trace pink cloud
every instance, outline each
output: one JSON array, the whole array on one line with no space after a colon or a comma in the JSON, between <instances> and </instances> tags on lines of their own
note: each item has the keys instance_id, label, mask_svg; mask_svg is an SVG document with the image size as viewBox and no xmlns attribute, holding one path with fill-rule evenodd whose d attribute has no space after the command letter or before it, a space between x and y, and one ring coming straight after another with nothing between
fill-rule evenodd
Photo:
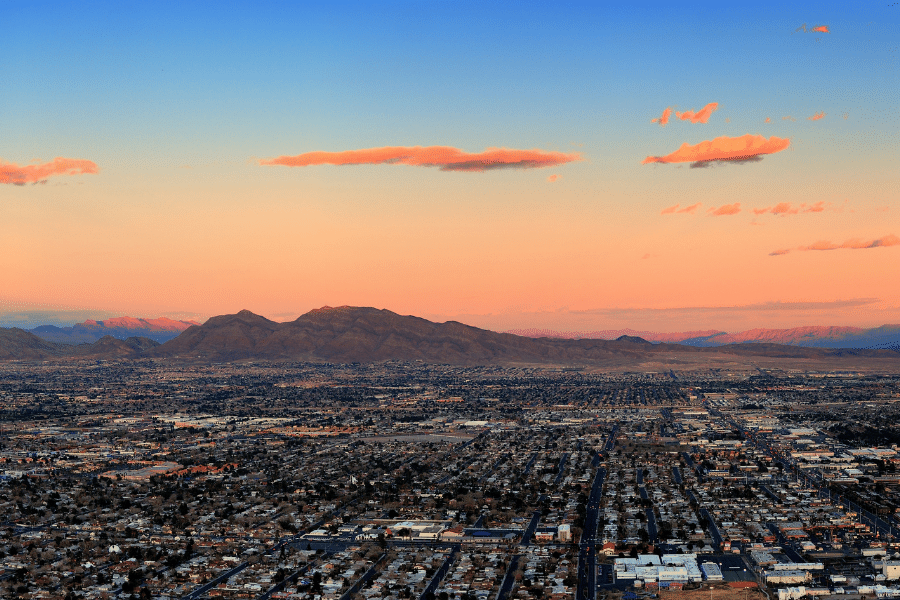
<instances>
[{"instance_id":1,"label":"pink cloud","mask_svg":"<svg viewBox=\"0 0 900 600\"><path fill-rule=\"evenodd\" d=\"M42 164L34 164L22 166L11 163L0 162L0 184L24 185L28 183L44 183L48 177L60 175L95 174L100 171L94 162L88 160L57 157L53 161Z\"/></svg>"},{"instance_id":2,"label":"pink cloud","mask_svg":"<svg viewBox=\"0 0 900 600\"><path fill-rule=\"evenodd\" d=\"M782 119L783 121L788 120L792 121L796 121L796 119L794 117L790 116L786 116L782 117Z\"/></svg>"},{"instance_id":3,"label":"pink cloud","mask_svg":"<svg viewBox=\"0 0 900 600\"><path fill-rule=\"evenodd\" d=\"M547 177L547 182L552 183L558 181L561 177L560 175L556 174L551 174L551 175Z\"/></svg>"},{"instance_id":4,"label":"pink cloud","mask_svg":"<svg viewBox=\"0 0 900 600\"><path fill-rule=\"evenodd\" d=\"M741 212L741 207L740 203L735 203L733 204L729 204L716 208L715 207L708 209L710 216L728 216L737 214Z\"/></svg>"},{"instance_id":5,"label":"pink cloud","mask_svg":"<svg viewBox=\"0 0 900 600\"><path fill-rule=\"evenodd\" d=\"M771 123L772 122L770 117L766 117L765 121L763 122L767 123Z\"/></svg>"},{"instance_id":6,"label":"pink cloud","mask_svg":"<svg viewBox=\"0 0 900 600\"><path fill-rule=\"evenodd\" d=\"M808 117L807 120L814 121L820 120L824 118L826 116L825 112L820 111L812 116Z\"/></svg>"},{"instance_id":7,"label":"pink cloud","mask_svg":"<svg viewBox=\"0 0 900 600\"><path fill-rule=\"evenodd\" d=\"M669 214L694 214L701 205L699 202L692 205L681 208L679 204L663 209L660 214L664 215Z\"/></svg>"},{"instance_id":8,"label":"pink cloud","mask_svg":"<svg viewBox=\"0 0 900 600\"><path fill-rule=\"evenodd\" d=\"M693 111L677 112L676 115L681 121L690 121L693 123L707 123L712 113L718 109L718 103L714 102L708 104L699 111L695 112Z\"/></svg>"},{"instance_id":9,"label":"pink cloud","mask_svg":"<svg viewBox=\"0 0 900 600\"><path fill-rule=\"evenodd\" d=\"M768 213L781 216L792 215L803 213L817 213L826 211L828 203L821 201L811 205L804 203L798 207L794 207L791 203L783 202L774 206L755 209L753 209L754 214L759 215Z\"/></svg>"},{"instance_id":10,"label":"pink cloud","mask_svg":"<svg viewBox=\"0 0 900 600\"><path fill-rule=\"evenodd\" d=\"M743 162L760 160L761 155L774 153L782 151L790 145L790 140L773 136L768 139L760 135L747 134L739 137L730 137L724 136L701 142L695 145L684 144L677 150L666 156L648 156L641 164L658 163L671 163L692 162L692 167L708 166L712 161L728 161Z\"/></svg>"},{"instance_id":11,"label":"pink cloud","mask_svg":"<svg viewBox=\"0 0 900 600\"><path fill-rule=\"evenodd\" d=\"M536 149L526 150L499 148L490 148L480 153L469 153L456 148L439 146L423 147L385 147L337 152L316 151L293 156L282 156L258 161L262 165L278 165L294 167L317 165L403 164L413 166L437 167L443 171L480 171L510 168L519 168L524 169L549 167L582 160L580 153L565 154L561 152L545 151Z\"/></svg>"},{"instance_id":12,"label":"pink cloud","mask_svg":"<svg viewBox=\"0 0 900 600\"><path fill-rule=\"evenodd\" d=\"M808 30L812 32L831 33L828 27L829 26L824 25L820 26L816 26Z\"/></svg>"},{"instance_id":13,"label":"pink cloud","mask_svg":"<svg viewBox=\"0 0 900 600\"><path fill-rule=\"evenodd\" d=\"M822 240L806 246L797 247L795 251L829 251L841 249L850 249L855 250L894 246L900 246L900 237L891 234L883 237L868 241L855 238L839 244L828 241ZM773 251L770 255L783 255L793 251L789 249Z\"/></svg>"},{"instance_id":14,"label":"pink cloud","mask_svg":"<svg viewBox=\"0 0 900 600\"><path fill-rule=\"evenodd\" d=\"M655 118L651 120L651 123L659 123L659 125L664 127L669 122L672 111L671 107L667 107L659 118Z\"/></svg>"}]
</instances>

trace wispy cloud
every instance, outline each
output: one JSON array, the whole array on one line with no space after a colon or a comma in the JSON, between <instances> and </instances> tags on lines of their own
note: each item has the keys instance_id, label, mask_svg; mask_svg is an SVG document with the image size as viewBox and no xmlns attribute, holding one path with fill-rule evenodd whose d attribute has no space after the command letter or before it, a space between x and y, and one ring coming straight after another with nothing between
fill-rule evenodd
<instances>
[{"instance_id":1,"label":"wispy cloud","mask_svg":"<svg viewBox=\"0 0 900 600\"><path fill-rule=\"evenodd\" d=\"M693 162L692 167L710 166L710 162L717 161L750 162L759 160L761 155L770 154L782 151L790 145L790 140L773 136L768 139L760 135L747 134L739 137L730 137L724 136L691 145L685 143L677 150L666 156L648 156L641 164L658 163L672 163Z\"/></svg>"},{"instance_id":2,"label":"wispy cloud","mask_svg":"<svg viewBox=\"0 0 900 600\"><path fill-rule=\"evenodd\" d=\"M771 123L772 121L771 122L771 117L766 117L765 121L763 122L767 123Z\"/></svg>"},{"instance_id":3,"label":"wispy cloud","mask_svg":"<svg viewBox=\"0 0 900 600\"><path fill-rule=\"evenodd\" d=\"M712 113L718 109L718 103L714 102L708 104L700 110L696 112L690 110L682 112L676 112L676 116L683 121L689 121L693 123L707 123Z\"/></svg>"},{"instance_id":4,"label":"wispy cloud","mask_svg":"<svg viewBox=\"0 0 900 600\"><path fill-rule=\"evenodd\" d=\"M664 126L667 125L670 119L672 111L672 107L667 107L659 118L655 118L651 120L651 123L659 123L660 126Z\"/></svg>"},{"instance_id":5,"label":"wispy cloud","mask_svg":"<svg viewBox=\"0 0 900 600\"><path fill-rule=\"evenodd\" d=\"M558 181L561 177L560 175L556 174L551 174L551 175L547 177L547 182L552 183Z\"/></svg>"},{"instance_id":6,"label":"wispy cloud","mask_svg":"<svg viewBox=\"0 0 900 600\"><path fill-rule=\"evenodd\" d=\"M826 116L826 112L820 111L809 117L807 117L807 120L814 121L820 120L824 118Z\"/></svg>"},{"instance_id":7,"label":"wispy cloud","mask_svg":"<svg viewBox=\"0 0 900 600\"><path fill-rule=\"evenodd\" d=\"M810 205L804 203L799 206L794 206L790 203L784 202L768 207L753 209L754 214L759 215L768 213L781 216L801 214L802 213L817 213L825 211L828 205L825 201L821 201Z\"/></svg>"},{"instance_id":8,"label":"wispy cloud","mask_svg":"<svg viewBox=\"0 0 900 600\"><path fill-rule=\"evenodd\" d=\"M840 244L822 240L806 246L802 246L792 249L777 250L770 253L771 256L778 256L787 254L793 251L828 251L842 249L848 249L855 250L894 246L900 245L900 237L891 234L883 237L872 240L861 240L857 238L852 239Z\"/></svg>"},{"instance_id":9,"label":"wispy cloud","mask_svg":"<svg viewBox=\"0 0 900 600\"><path fill-rule=\"evenodd\" d=\"M518 168L524 169L550 167L581 160L581 155L575 152L570 154L535 149L523 150L500 148L490 148L480 153L471 153L452 147L434 146L426 147L416 146L414 147L386 147L334 152L316 151L293 156L282 156L258 161L262 165L277 165L295 167L330 164L335 165L394 164L430 167L436 167L443 171L481 171Z\"/></svg>"},{"instance_id":10,"label":"wispy cloud","mask_svg":"<svg viewBox=\"0 0 900 600\"><path fill-rule=\"evenodd\" d=\"M707 210L710 216L729 216L737 214L741 212L741 203L735 203L733 204L727 204L717 208L715 206Z\"/></svg>"},{"instance_id":11,"label":"wispy cloud","mask_svg":"<svg viewBox=\"0 0 900 600\"><path fill-rule=\"evenodd\" d=\"M72 159L57 157L53 161L41 164L34 164L22 166L12 163L5 163L0 160L0 184L24 185L30 183L42 183L52 176L64 175L95 174L99 172L98 166L92 161L81 159Z\"/></svg>"},{"instance_id":12,"label":"wispy cloud","mask_svg":"<svg viewBox=\"0 0 900 600\"><path fill-rule=\"evenodd\" d=\"M664 215L671 214L694 214L702 204L698 202L698 203L681 208L679 204L663 209L660 214Z\"/></svg>"},{"instance_id":13,"label":"wispy cloud","mask_svg":"<svg viewBox=\"0 0 900 600\"><path fill-rule=\"evenodd\" d=\"M812 33L816 32L821 33L830 33L829 27L826 25L820 25L807 28L807 26L805 23L799 27L795 31L795 33L802 31L808 33Z\"/></svg>"},{"instance_id":14,"label":"wispy cloud","mask_svg":"<svg viewBox=\"0 0 900 600\"><path fill-rule=\"evenodd\" d=\"M782 120L785 121L789 120L790 121L795 121L797 120L793 117L788 115L789 116L786 116L782 117Z\"/></svg>"}]
</instances>

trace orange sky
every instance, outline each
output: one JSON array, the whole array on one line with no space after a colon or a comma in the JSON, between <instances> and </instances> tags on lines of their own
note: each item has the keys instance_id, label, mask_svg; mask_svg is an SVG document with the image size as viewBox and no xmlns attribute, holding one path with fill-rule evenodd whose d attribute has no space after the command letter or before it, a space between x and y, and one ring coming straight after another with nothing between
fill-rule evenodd
<instances>
[{"instance_id":1,"label":"orange sky","mask_svg":"<svg viewBox=\"0 0 900 600\"><path fill-rule=\"evenodd\" d=\"M539 327L586 330L622 327L668 331L814 325L877 325L900 321L900 188L895 10L802 5L763 19L752 7L718 5L691 17L594 7L523 6L509 26L506 6L385 4L376 15L357 6L269 7L214 14L189 6L178 17L140 5L91 18L71 8L41 16L33 7L10 38L10 85L0 99L4 131L0 139L0 314L30 309L144 317L204 317L246 309L285 320L324 305L361 305L500 328Z\"/></svg>"}]
</instances>

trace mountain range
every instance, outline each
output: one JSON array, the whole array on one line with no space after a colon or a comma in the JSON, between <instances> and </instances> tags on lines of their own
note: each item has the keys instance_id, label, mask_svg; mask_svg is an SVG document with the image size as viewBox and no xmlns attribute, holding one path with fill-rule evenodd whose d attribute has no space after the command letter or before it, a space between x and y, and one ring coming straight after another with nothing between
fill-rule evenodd
<instances>
[{"instance_id":1,"label":"mountain range","mask_svg":"<svg viewBox=\"0 0 900 600\"><path fill-rule=\"evenodd\" d=\"M626 329L614 330L563 332L545 329L521 329L509 330L504 333L534 338L579 339L616 339L624 335L642 338L655 343L674 343L702 347L710 347L746 343L763 343L822 348L841 348L900 349L900 325L884 325L876 328L839 327L835 326L812 326L783 329L753 329L735 333L714 330L666 333Z\"/></svg>"},{"instance_id":2,"label":"mountain range","mask_svg":"<svg viewBox=\"0 0 900 600\"><path fill-rule=\"evenodd\" d=\"M566 339L497 333L456 322L437 323L413 316L402 316L387 310L359 307L325 307L311 311L291 322L279 323L247 311L211 318L201 325L191 325L177 336L161 344L147 338L133 337L123 340L107 336L89 344L70 345L51 342L22 329L0 329L0 360L40 360L91 357L172 359L211 362L250 360L302 361L344 363L369 363L395 360L464 365L557 365L623 370L658 370L706 368L862 368L881 368L895 372L900 365L900 352L892 350L824 349L758 342L710 346L696 346L663 342L653 343L639 336L623 334L616 339Z\"/></svg>"},{"instance_id":3,"label":"mountain range","mask_svg":"<svg viewBox=\"0 0 900 600\"><path fill-rule=\"evenodd\" d=\"M53 325L45 325L27 330L46 341L67 344L89 344L97 341L107 336L123 340L133 337L142 337L151 339L159 343L163 343L176 337L187 328L193 325L200 325L195 321L186 321L174 320L164 317L153 319L136 318L125 316L100 321L90 320L67 327L61 327Z\"/></svg>"}]
</instances>

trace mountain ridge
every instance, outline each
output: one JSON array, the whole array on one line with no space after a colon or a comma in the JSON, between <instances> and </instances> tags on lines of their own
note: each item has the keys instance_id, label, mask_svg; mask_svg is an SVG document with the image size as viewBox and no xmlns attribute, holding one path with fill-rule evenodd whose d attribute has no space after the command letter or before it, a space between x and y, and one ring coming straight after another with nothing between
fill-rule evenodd
<instances>
[{"instance_id":1,"label":"mountain ridge","mask_svg":"<svg viewBox=\"0 0 900 600\"><path fill-rule=\"evenodd\" d=\"M44 325L26 330L49 342L73 344L95 343L107 335L125 341L131 337L142 337L152 339L160 344L176 337L188 327L201 324L193 320L181 321L162 317L150 319L122 316L99 321L89 319L81 323L66 327L51 325Z\"/></svg>"},{"instance_id":2,"label":"mountain ridge","mask_svg":"<svg viewBox=\"0 0 900 600\"><path fill-rule=\"evenodd\" d=\"M534 338L486 330L454 321L438 323L414 316L404 316L385 309L345 306L316 309L288 322L278 323L245 309L235 314L214 316L202 324L193 325L163 344L144 338L121 340L108 336L90 344L76 346L49 342L25 330L0 329L0 360L66 360L88 357L131 358L215 362L229 362L251 360L341 363L372 363L399 361L465 365L543 365L576 366L614 370L667 371L671 369L742 368L848 368L856 366L900 371L900 350L828 349L776 344L764 341L708 347L664 342L652 343L639 336L622 334L617 340Z\"/></svg>"},{"instance_id":3,"label":"mountain ridge","mask_svg":"<svg viewBox=\"0 0 900 600\"><path fill-rule=\"evenodd\" d=\"M675 343L693 346L710 347L744 343L772 343L803 347L832 348L900 348L900 325L889 324L871 328L864 328L844 326L805 326L790 328L756 328L733 333L716 330L665 333L630 329L585 331L559 331L547 329L513 329L504 332L533 338L568 339L617 339L623 336L638 337L654 343Z\"/></svg>"}]
</instances>

